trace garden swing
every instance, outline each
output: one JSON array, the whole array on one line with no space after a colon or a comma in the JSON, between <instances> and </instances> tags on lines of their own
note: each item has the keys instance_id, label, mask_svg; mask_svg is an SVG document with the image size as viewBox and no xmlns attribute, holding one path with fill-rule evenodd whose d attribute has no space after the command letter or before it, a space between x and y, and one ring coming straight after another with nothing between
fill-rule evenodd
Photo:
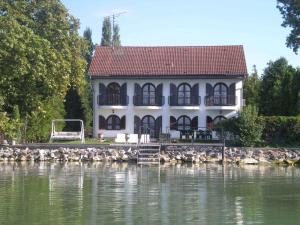
<instances>
[{"instance_id":1,"label":"garden swing","mask_svg":"<svg viewBox=\"0 0 300 225\"><path fill-rule=\"evenodd\" d=\"M84 124L82 120L78 119L54 119L56 120L52 120L52 128L51 132L50 141L51 142L55 140L81 140L82 145L84 142L85 144L84 131ZM80 131L56 131L56 124L59 122L79 122L80 124Z\"/></svg>"}]
</instances>

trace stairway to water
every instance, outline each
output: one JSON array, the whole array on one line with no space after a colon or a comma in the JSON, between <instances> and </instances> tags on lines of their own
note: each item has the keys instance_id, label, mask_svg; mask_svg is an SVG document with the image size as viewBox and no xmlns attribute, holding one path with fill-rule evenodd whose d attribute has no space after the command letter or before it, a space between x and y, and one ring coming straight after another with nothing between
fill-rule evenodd
<instances>
[{"instance_id":1,"label":"stairway to water","mask_svg":"<svg viewBox=\"0 0 300 225\"><path fill-rule=\"evenodd\" d=\"M140 144L138 148L138 152L137 163L140 164L159 164L160 162L160 155L161 145L157 144Z\"/></svg>"}]
</instances>

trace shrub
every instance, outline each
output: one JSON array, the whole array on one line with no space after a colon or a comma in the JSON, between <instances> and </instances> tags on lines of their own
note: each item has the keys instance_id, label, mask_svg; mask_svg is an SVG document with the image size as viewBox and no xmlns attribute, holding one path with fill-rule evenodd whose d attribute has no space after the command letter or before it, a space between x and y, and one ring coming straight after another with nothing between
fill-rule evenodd
<instances>
[{"instance_id":1,"label":"shrub","mask_svg":"<svg viewBox=\"0 0 300 225\"><path fill-rule=\"evenodd\" d=\"M238 132L239 130L240 141L243 146L253 146L257 144L261 141L262 132L264 127L263 123L258 116L258 113L256 107L254 106L249 105L244 108L243 109L238 119Z\"/></svg>"},{"instance_id":2,"label":"shrub","mask_svg":"<svg viewBox=\"0 0 300 225\"><path fill-rule=\"evenodd\" d=\"M300 145L300 116L296 117L273 116L272 116L266 116L261 118L264 120L265 126L263 132L263 140L267 143L265 144L278 145Z\"/></svg>"}]
</instances>

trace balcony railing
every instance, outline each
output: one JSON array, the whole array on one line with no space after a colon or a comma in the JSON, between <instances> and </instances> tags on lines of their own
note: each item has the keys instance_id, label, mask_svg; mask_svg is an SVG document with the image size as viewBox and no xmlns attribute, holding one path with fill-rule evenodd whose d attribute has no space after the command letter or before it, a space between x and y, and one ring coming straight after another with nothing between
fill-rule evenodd
<instances>
[{"instance_id":1,"label":"balcony railing","mask_svg":"<svg viewBox=\"0 0 300 225\"><path fill-rule=\"evenodd\" d=\"M173 96L169 96L169 100L168 98L169 104L171 106L199 106L201 103L201 97L199 96L195 96L191 95L193 96L187 97Z\"/></svg>"},{"instance_id":2,"label":"balcony railing","mask_svg":"<svg viewBox=\"0 0 300 225\"><path fill-rule=\"evenodd\" d=\"M232 95L229 95L225 96L205 96L205 105L208 106L232 106L236 105L236 96Z\"/></svg>"},{"instance_id":3,"label":"balcony railing","mask_svg":"<svg viewBox=\"0 0 300 225\"><path fill-rule=\"evenodd\" d=\"M103 106L103 105L112 106L126 106L128 105L129 97L127 96L116 95L112 94L113 95L98 95L97 98L98 105Z\"/></svg>"},{"instance_id":4,"label":"balcony railing","mask_svg":"<svg viewBox=\"0 0 300 225\"><path fill-rule=\"evenodd\" d=\"M136 106L160 106L164 105L165 101L165 97L163 96L152 96L148 97L139 95L135 95L134 97L133 95L133 104Z\"/></svg>"}]
</instances>

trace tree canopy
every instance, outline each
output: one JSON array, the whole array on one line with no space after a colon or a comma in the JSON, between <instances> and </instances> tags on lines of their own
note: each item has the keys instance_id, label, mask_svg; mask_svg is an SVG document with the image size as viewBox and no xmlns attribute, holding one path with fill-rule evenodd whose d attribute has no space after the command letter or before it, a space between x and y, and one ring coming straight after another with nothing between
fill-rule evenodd
<instances>
[{"instance_id":1,"label":"tree canopy","mask_svg":"<svg viewBox=\"0 0 300 225\"><path fill-rule=\"evenodd\" d=\"M289 48L292 48L295 53L297 53L300 46L300 5L299 0L277 0L277 6L281 13L283 18L283 21L282 26L285 27L290 27L291 31L286 40L286 43Z\"/></svg>"},{"instance_id":2,"label":"tree canopy","mask_svg":"<svg viewBox=\"0 0 300 225\"><path fill-rule=\"evenodd\" d=\"M112 39L111 22L109 17L105 17L103 21L102 29L102 33L101 46L112 46Z\"/></svg>"},{"instance_id":3,"label":"tree canopy","mask_svg":"<svg viewBox=\"0 0 300 225\"><path fill-rule=\"evenodd\" d=\"M112 44L116 47L121 46L120 33L119 35L120 29L118 24L116 24L113 29L113 42Z\"/></svg>"},{"instance_id":4,"label":"tree canopy","mask_svg":"<svg viewBox=\"0 0 300 225\"><path fill-rule=\"evenodd\" d=\"M298 93L300 92L299 73L299 69L296 69L289 65L285 58L281 58L273 62L269 62L268 67L264 71L262 78L260 92L259 96L260 114L271 116L271 115L290 116L297 115L297 105L300 100L298 97Z\"/></svg>"},{"instance_id":5,"label":"tree canopy","mask_svg":"<svg viewBox=\"0 0 300 225\"><path fill-rule=\"evenodd\" d=\"M101 46L117 46L115 47L121 46L120 32L120 28L118 24L113 25L113 29L111 22L110 17L105 17L103 21L102 27L102 31Z\"/></svg>"},{"instance_id":6,"label":"tree canopy","mask_svg":"<svg viewBox=\"0 0 300 225\"><path fill-rule=\"evenodd\" d=\"M47 1L22 1L12 0L10 1L1 1L0 6L0 25L1 29L0 36L0 73L1 77L0 82L0 94L4 99L4 104L2 109L9 114L13 112L14 107L17 105L20 111L20 116L23 123L26 124L27 134L33 134L29 139L33 141L38 141L45 140L49 137L51 119L64 117L63 103L67 92L71 86L81 90L85 87L86 80L84 76L86 69L86 61L84 56L87 49L87 45L83 38L79 36L78 32L79 26L79 21L69 14L66 9L59 0Z\"/></svg>"},{"instance_id":7,"label":"tree canopy","mask_svg":"<svg viewBox=\"0 0 300 225\"><path fill-rule=\"evenodd\" d=\"M258 107L259 98L259 94L260 86L261 82L258 76L257 70L255 64L253 67L253 72L245 79L244 88L244 97L246 100L246 105L250 105Z\"/></svg>"}]
</instances>

